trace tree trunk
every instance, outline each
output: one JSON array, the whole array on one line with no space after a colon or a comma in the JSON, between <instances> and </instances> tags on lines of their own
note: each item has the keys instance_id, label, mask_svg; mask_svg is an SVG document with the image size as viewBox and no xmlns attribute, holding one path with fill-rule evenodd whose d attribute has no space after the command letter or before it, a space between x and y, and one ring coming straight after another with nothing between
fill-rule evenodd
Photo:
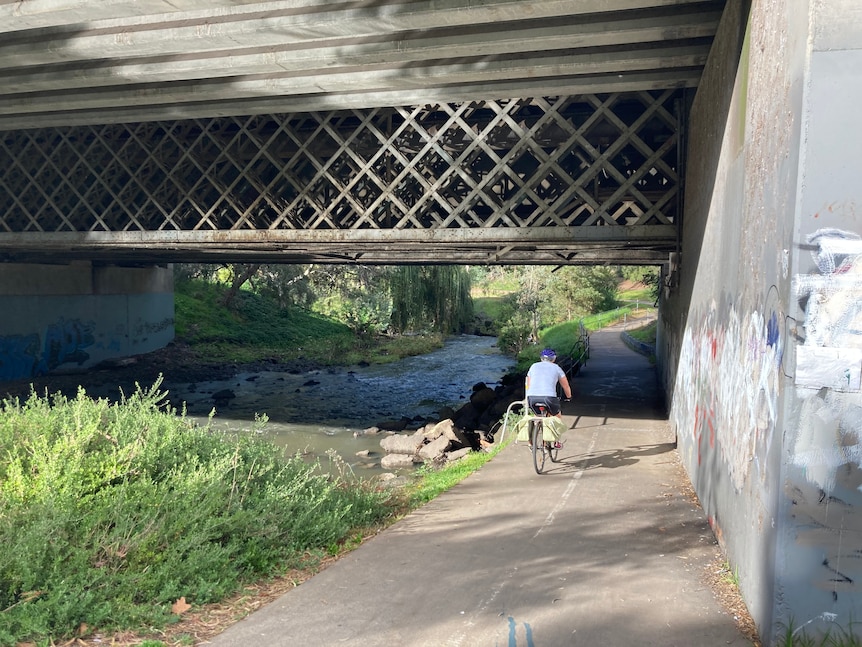
<instances>
[{"instance_id":1,"label":"tree trunk","mask_svg":"<svg viewBox=\"0 0 862 647\"><path fill-rule=\"evenodd\" d=\"M250 278L256 274L260 267L260 264L256 264L240 265L234 265L233 280L230 287L223 297L221 304L225 307L229 309L242 285L246 283Z\"/></svg>"}]
</instances>

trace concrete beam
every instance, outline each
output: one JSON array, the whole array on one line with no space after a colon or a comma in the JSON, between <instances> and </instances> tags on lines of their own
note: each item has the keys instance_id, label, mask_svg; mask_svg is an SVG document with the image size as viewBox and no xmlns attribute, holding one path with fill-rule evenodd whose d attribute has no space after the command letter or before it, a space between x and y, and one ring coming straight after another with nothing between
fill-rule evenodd
<instances>
[{"instance_id":1,"label":"concrete beam","mask_svg":"<svg viewBox=\"0 0 862 647\"><path fill-rule=\"evenodd\" d=\"M62 53L49 47L43 52L31 52L21 45L18 55L1 46L0 70L27 63L28 68L6 75L3 87L4 94L11 94L123 86L133 79L138 83L169 83L201 78L220 79L264 75L280 68L284 74L293 69L301 76L328 75L395 65L413 69L422 64L431 69L445 59L495 60L487 57L513 57L524 53L545 52L548 59L555 51L562 57L595 48L607 48L606 66L623 56L633 57L648 44L680 43L675 49L692 51L700 58L708 54L710 37L720 16L719 11L702 14L703 22L694 22L690 14L642 20L627 20L567 25L539 26L471 34L468 41L464 34L431 36L414 32L396 40L381 40L373 35L312 42L297 46L285 42L275 34L272 42L267 42L267 33L260 34L253 44L228 46L205 57L167 53L155 42L153 52L130 61L106 59L91 60L73 67ZM671 47L651 50L650 58L676 54ZM49 59L53 59L34 67L34 59ZM671 61L660 61L656 67L667 67ZM580 55L585 64L591 64L585 53ZM702 65L702 59L688 64ZM602 56L594 52L592 58Z\"/></svg>"},{"instance_id":2,"label":"concrete beam","mask_svg":"<svg viewBox=\"0 0 862 647\"><path fill-rule=\"evenodd\" d=\"M250 3L145 1L137 3L107 1L97 6L72 0L34 0L0 4L0 93L0 130L312 110L408 105L424 101L452 101L595 92L695 87L703 67L726 0L448 0L378 3L297 1Z\"/></svg>"},{"instance_id":3,"label":"concrete beam","mask_svg":"<svg viewBox=\"0 0 862 647\"><path fill-rule=\"evenodd\" d=\"M7 2L0 5L0 33L10 33L41 29L80 29L97 23L105 27L109 21L128 27L172 20L224 22L265 13L281 12L297 15L321 13L321 9L362 10L363 4L358 2L343 2L339 4L317 0L296 0L268 2L221 0L101 0L97 5L81 0L28 0L24 2ZM461 17L472 20L510 20L529 11L529 17L547 19L572 13L583 14L626 11L664 7L682 7L694 4L706 4L711 0L561 0L524 2L520 0L505 0L478 2L467 2L463 0L442 0L434 2L391 1L374 3L373 10L383 15L416 13L430 8L451 13L457 11L449 20L456 21ZM478 11L485 12L482 16L476 15Z\"/></svg>"}]
</instances>

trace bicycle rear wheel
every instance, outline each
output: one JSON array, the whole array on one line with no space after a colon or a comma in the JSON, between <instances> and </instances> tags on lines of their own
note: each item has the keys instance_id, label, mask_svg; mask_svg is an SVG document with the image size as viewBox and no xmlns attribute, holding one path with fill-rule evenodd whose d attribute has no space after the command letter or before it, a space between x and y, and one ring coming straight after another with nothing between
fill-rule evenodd
<instances>
[{"instance_id":1,"label":"bicycle rear wheel","mask_svg":"<svg viewBox=\"0 0 862 647\"><path fill-rule=\"evenodd\" d=\"M544 466L546 453L545 450L545 445L543 437L543 425L541 420L533 420L531 423L532 426L530 436L532 448L532 452L534 467L537 474L542 474Z\"/></svg>"}]
</instances>

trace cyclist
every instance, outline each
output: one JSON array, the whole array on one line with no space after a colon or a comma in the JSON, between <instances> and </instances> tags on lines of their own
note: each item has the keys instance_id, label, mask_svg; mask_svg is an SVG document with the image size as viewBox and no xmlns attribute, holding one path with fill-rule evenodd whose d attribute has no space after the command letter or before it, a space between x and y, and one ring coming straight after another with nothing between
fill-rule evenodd
<instances>
[{"instance_id":1,"label":"cyclist","mask_svg":"<svg viewBox=\"0 0 862 647\"><path fill-rule=\"evenodd\" d=\"M557 383L561 386L567 400L571 399L571 389L565 373L556 363L556 352L550 348L545 348L540 355L540 361L533 364L528 371L525 383L527 402L536 415L541 415L537 403L543 403L549 414L561 418L561 407L560 400L557 394Z\"/></svg>"}]
</instances>

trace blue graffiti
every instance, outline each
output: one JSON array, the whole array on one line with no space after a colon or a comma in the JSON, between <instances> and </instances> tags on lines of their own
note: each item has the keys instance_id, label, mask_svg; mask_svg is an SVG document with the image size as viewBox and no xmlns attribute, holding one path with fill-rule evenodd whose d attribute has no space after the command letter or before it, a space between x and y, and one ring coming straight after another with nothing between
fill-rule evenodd
<instances>
[{"instance_id":1,"label":"blue graffiti","mask_svg":"<svg viewBox=\"0 0 862 647\"><path fill-rule=\"evenodd\" d=\"M83 322L79 320L66 320L61 318L58 322L49 326L45 331L44 342L40 351L39 335L35 334L0 337L0 379L9 380L33 377L45 374L66 363L76 363L80 366L91 357L84 349L96 343L93 333L95 322Z\"/></svg>"},{"instance_id":2,"label":"blue graffiti","mask_svg":"<svg viewBox=\"0 0 862 647\"><path fill-rule=\"evenodd\" d=\"M508 647L517 647L517 624L513 617L509 616L507 619L509 628ZM524 623L526 643L526 647L534 647L532 632L532 626L528 623Z\"/></svg>"},{"instance_id":3,"label":"blue graffiti","mask_svg":"<svg viewBox=\"0 0 862 647\"><path fill-rule=\"evenodd\" d=\"M769 347L774 347L780 342L780 332L778 319L776 313L773 312L767 324L767 329L766 342Z\"/></svg>"},{"instance_id":4,"label":"blue graffiti","mask_svg":"<svg viewBox=\"0 0 862 647\"><path fill-rule=\"evenodd\" d=\"M89 359L89 355L83 349L93 345L95 341L93 334L94 322L85 323L78 320L67 321L61 318L58 323L48 327L46 331L42 357L40 361L40 370L50 371L65 363L76 363L80 366Z\"/></svg>"},{"instance_id":5,"label":"blue graffiti","mask_svg":"<svg viewBox=\"0 0 862 647\"><path fill-rule=\"evenodd\" d=\"M35 334L29 335L19 335L0 337L0 380L11 380L34 376L39 354L39 336Z\"/></svg>"}]
</instances>

